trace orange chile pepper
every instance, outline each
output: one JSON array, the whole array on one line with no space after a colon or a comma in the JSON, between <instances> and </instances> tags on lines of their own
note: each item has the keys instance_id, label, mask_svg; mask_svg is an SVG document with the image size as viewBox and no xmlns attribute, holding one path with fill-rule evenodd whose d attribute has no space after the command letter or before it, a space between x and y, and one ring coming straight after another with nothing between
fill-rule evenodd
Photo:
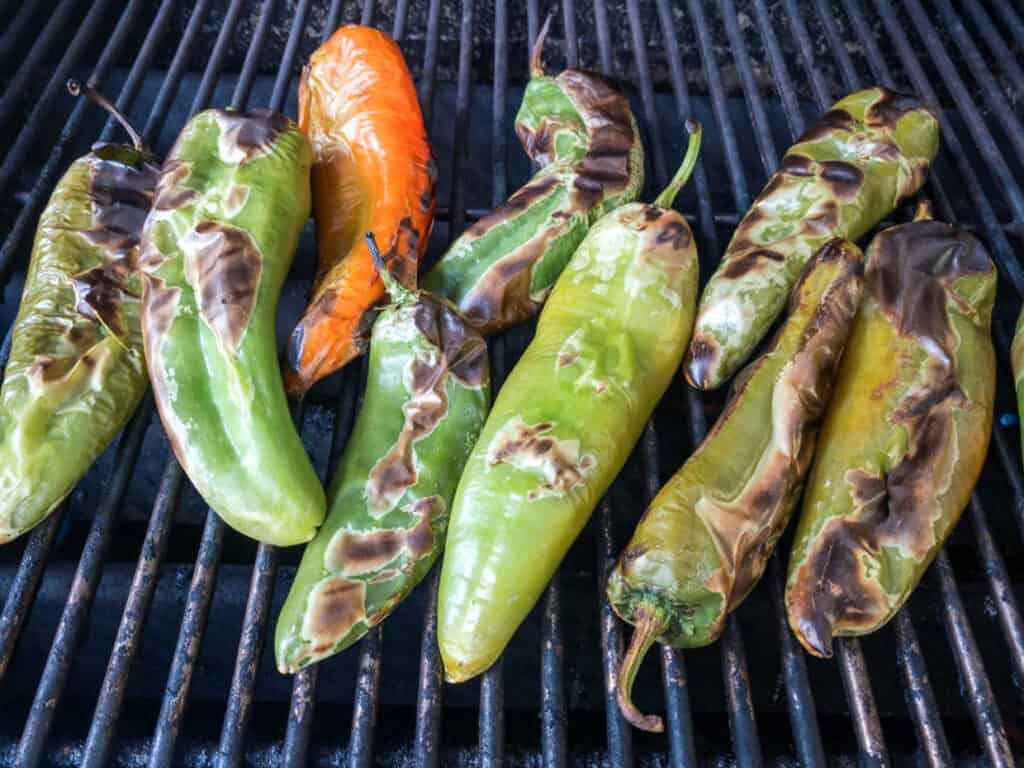
<instances>
[{"instance_id":1,"label":"orange chile pepper","mask_svg":"<svg viewBox=\"0 0 1024 768\"><path fill-rule=\"evenodd\" d=\"M418 264L429 238L435 202L436 170L414 85L400 48L387 34L365 26L345 26L336 31L312 56L303 73L299 90L299 125L313 145L312 193L319 248L319 265L311 301L288 343L284 377L290 394L302 395L316 382L365 352L377 305L385 291L363 237L367 231L374 233L390 272L408 289L415 289Z\"/></svg>"}]
</instances>

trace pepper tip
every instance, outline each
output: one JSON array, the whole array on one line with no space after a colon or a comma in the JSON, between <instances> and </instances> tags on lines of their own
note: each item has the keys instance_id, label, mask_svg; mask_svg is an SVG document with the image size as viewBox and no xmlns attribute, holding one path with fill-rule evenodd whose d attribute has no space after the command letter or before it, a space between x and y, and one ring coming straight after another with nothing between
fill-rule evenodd
<instances>
[{"instance_id":1,"label":"pepper tip","mask_svg":"<svg viewBox=\"0 0 1024 768\"><path fill-rule=\"evenodd\" d=\"M541 77L545 74L543 70L541 59L542 50L554 16L554 12L550 12L547 17L544 24L539 33L531 53L530 62L531 77Z\"/></svg>"}]
</instances>

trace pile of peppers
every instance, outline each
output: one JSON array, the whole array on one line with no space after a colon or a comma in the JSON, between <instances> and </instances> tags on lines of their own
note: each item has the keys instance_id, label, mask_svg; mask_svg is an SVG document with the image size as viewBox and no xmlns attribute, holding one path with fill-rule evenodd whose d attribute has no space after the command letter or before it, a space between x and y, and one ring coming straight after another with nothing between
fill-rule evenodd
<instances>
[{"instance_id":1,"label":"pile of peppers","mask_svg":"<svg viewBox=\"0 0 1024 768\"><path fill-rule=\"evenodd\" d=\"M607 581L610 605L635 630L616 685L622 714L640 729L661 730L661 718L640 713L630 699L636 671L654 641L686 649L711 644L758 581L803 496L786 582L785 607L792 631L810 654L830 656L833 637L872 633L898 612L955 526L981 471L992 425L995 365L990 326L998 275L982 243L962 229L933 220L925 202L912 221L877 232L864 254L855 243L920 189L939 148L939 117L916 99L876 86L842 98L791 147L741 223L698 302L698 257L691 230L672 203L697 161L702 131L694 122L680 171L652 204L636 202L643 185L644 152L627 97L612 81L579 68L547 76L541 64L547 23L537 41L515 131L537 171L518 191L462 234L421 281L417 272L433 223L437 173L411 76L397 43L375 29L344 26L313 54L300 82L298 124L271 110L208 110L191 118L161 165L110 103L88 86L71 85L120 119L133 143L98 145L70 166L41 214L0 396L0 544L28 531L55 510L136 409L149 383L172 450L198 492L231 527L268 545L308 544L277 625L274 655L287 674L346 649L388 616L441 558L437 639L448 680L459 683L483 672L500 656L623 465L674 376L711 390L737 374L721 417L647 508ZM301 397L320 379L369 351L363 407L326 494L292 422L288 394ZM276 305L302 230L313 212L321 261L308 308L281 353L275 338ZM539 315L536 335L491 405L486 337ZM1020 406L1024 410L1024 311L1011 349Z\"/></svg>"}]
</instances>

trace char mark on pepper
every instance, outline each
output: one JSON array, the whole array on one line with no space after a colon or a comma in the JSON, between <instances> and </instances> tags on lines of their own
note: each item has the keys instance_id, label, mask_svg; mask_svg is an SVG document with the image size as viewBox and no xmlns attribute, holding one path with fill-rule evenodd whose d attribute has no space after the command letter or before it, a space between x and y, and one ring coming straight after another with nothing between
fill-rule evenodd
<instances>
[{"instance_id":1,"label":"char mark on pepper","mask_svg":"<svg viewBox=\"0 0 1024 768\"><path fill-rule=\"evenodd\" d=\"M195 289L202 317L227 349L236 350L248 326L255 305L262 268L262 256L247 232L232 226L210 221L202 221L180 241L185 255L185 268L188 279Z\"/></svg>"},{"instance_id":2,"label":"char mark on pepper","mask_svg":"<svg viewBox=\"0 0 1024 768\"><path fill-rule=\"evenodd\" d=\"M480 387L487 378L488 367L486 346L480 334L470 326L448 305L427 294L422 294L414 313L414 320L418 329L430 343L440 350L448 371L466 387Z\"/></svg>"},{"instance_id":3,"label":"char mark on pepper","mask_svg":"<svg viewBox=\"0 0 1024 768\"><path fill-rule=\"evenodd\" d=\"M366 588L364 583L333 576L322 581L313 588L303 624L302 635L310 641L309 653L320 654L331 650L339 638L343 637L359 622L366 619L365 594Z\"/></svg>"},{"instance_id":4,"label":"char mark on pepper","mask_svg":"<svg viewBox=\"0 0 1024 768\"><path fill-rule=\"evenodd\" d=\"M286 116L274 110L259 108L244 112L229 110L213 110L221 131L218 141L219 154L224 162L241 164L270 153L278 137L289 129L289 121Z\"/></svg>"},{"instance_id":5,"label":"char mark on pepper","mask_svg":"<svg viewBox=\"0 0 1024 768\"><path fill-rule=\"evenodd\" d=\"M767 262L784 262L784 256L776 251L762 248L757 248L742 255L737 258L731 258L721 271L722 278L735 279L757 269L760 264Z\"/></svg>"}]
</instances>

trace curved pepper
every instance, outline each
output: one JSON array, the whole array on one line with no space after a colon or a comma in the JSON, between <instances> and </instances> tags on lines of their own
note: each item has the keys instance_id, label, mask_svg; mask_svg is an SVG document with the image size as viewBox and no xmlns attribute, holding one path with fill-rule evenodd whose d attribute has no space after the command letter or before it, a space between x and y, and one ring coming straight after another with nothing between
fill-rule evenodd
<instances>
[{"instance_id":1,"label":"curved pepper","mask_svg":"<svg viewBox=\"0 0 1024 768\"><path fill-rule=\"evenodd\" d=\"M406 287L415 288L419 261L429 240L435 202L436 170L414 85L399 46L384 33L366 26L342 26L312 55L299 84L299 124L312 143L314 158L312 173L313 201L319 247L319 267L310 304L289 340L284 374L289 393L302 394L318 381L365 351L371 326L384 289L362 235L373 231L390 269Z\"/></svg>"},{"instance_id":2,"label":"curved pepper","mask_svg":"<svg viewBox=\"0 0 1024 768\"><path fill-rule=\"evenodd\" d=\"M330 515L307 548L277 624L275 645L278 668L286 674L348 648L374 626L381 622L427 573L443 548L451 502L461 471L484 422L490 402L487 351L483 338L462 319L450 304L427 293L407 291L388 273L382 260L378 262L391 303L381 311L373 327L365 400L329 491ZM380 256L371 240L371 252Z\"/></svg>"},{"instance_id":3,"label":"curved pepper","mask_svg":"<svg viewBox=\"0 0 1024 768\"><path fill-rule=\"evenodd\" d=\"M651 414L679 366L691 328L696 299L699 267L691 232L683 216L669 207L695 162L701 133L696 128L682 169L654 205L635 203L620 207L595 223L562 275L539 319L536 335L503 386L458 486L439 586L438 641L448 681L462 682L486 670L497 658L540 595L600 499L625 462Z\"/></svg>"},{"instance_id":4,"label":"curved pepper","mask_svg":"<svg viewBox=\"0 0 1024 768\"><path fill-rule=\"evenodd\" d=\"M789 314L769 350L742 371L724 411L699 447L661 490L644 515L610 577L607 589L612 608L625 620L636 625L632 643L622 665L617 695L624 717L641 729L659 731L663 728L659 717L641 715L629 700L633 679L646 651L656 639L682 649L707 645L720 637L726 618L758 583L769 558L792 513L814 451L816 431L831 392L833 379L860 300L863 281L863 254L854 244L839 239L828 242L809 262L790 299Z\"/></svg>"},{"instance_id":5,"label":"curved pepper","mask_svg":"<svg viewBox=\"0 0 1024 768\"><path fill-rule=\"evenodd\" d=\"M907 599L958 520L982 468L991 432L996 362L989 328L998 275L980 241L965 231L935 221L919 220L879 232L869 248L865 297L849 341L830 408L824 423L789 564L785 601L790 624L801 644L813 655L830 656L832 637L870 633L887 622Z\"/></svg>"},{"instance_id":6,"label":"curved pepper","mask_svg":"<svg viewBox=\"0 0 1024 768\"><path fill-rule=\"evenodd\" d=\"M525 321L536 314L592 223L611 209L636 199L643 184L643 152L637 127L626 97L611 83L596 73L569 68L556 77L544 76L539 60L548 25L546 24L534 48L532 74L516 119L516 132L526 153L542 169L506 202L479 220L452 244L445 256L423 279L423 287L454 302L468 321L486 335Z\"/></svg>"},{"instance_id":7,"label":"curved pepper","mask_svg":"<svg viewBox=\"0 0 1024 768\"><path fill-rule=\"evenodd\" d=\"M938 147L938 120L917 99L877 87L853 93L835 104L785 155L773 176L737 228L720 265L704 289L685 366L686 378L695 387L708 390L719 386L740 367L774 323L809 257L834 236L856 241L921 186Z\"/></svg>"},{"instance_id":8,"label":"curved pepper","mask_svg":"<svg viewBox=\"0 0 1024 768\"><path fill-rule=\"evenodd\" d=\"M10 356L0 396L0 544L12 540L44 520L61 502L134 413L146 389L139 306L141 284L137 267L139 238L151 202L158 169L136 133L106 100L88 87L69 80L71 93L83 92L113 114L132 136L134 146L97 143L89 154L75 161L57 184L39 220L23 295L13 330Z\"/></svg>"},{"instance_id":9,"label":"curved pepper","mask_svg":"<svg viewBox=\"0 0 1024 768\"><path fill-rule=\"evenodd\" d=\"M309 541L325 515L324 492L292 422L277 361L274 320L279 295L310 207L309 178L311 151L306 138L286 116L267 110L208 110L190 119L163 164L154 202L143 232L142 268L145 276L142 319L147 361L155 399L171 446L197 491L230 526L260 541L281 546Z\"/></svg>"}]
</instances>

